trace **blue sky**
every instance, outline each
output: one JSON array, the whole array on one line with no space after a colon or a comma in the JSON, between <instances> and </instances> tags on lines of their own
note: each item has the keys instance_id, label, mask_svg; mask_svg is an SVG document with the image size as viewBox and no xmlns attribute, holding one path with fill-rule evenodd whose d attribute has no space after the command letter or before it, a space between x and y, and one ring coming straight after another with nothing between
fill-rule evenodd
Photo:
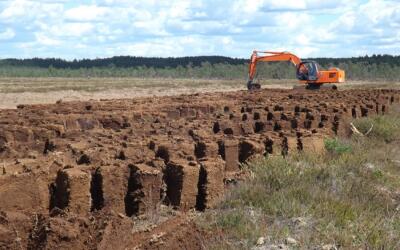
<instances>
[{"instance_id":1,"label":"blue sky","mask_svg":"<svg viewBox=\"0 0 400 250\"><path fill-rule=\"evenodd\" d=\"M83 1L69 0L0 0L0 58L56 57L65 59L107 57L118 55L147 56L175 56L220 55L247 58L254 49L262 50L291 51L303 57L335 57L380 54L400 55L400 0L277 0L213 0L209 1L193 0L89 0Z\"/></svg>"}]
</instances>

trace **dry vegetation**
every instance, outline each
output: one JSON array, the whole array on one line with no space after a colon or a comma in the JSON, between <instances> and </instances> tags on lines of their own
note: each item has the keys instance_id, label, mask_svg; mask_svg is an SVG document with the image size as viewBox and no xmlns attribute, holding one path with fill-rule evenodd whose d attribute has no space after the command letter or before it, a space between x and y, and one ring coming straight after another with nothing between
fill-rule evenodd
<instances>
[{"instance_id":1,"label":"dry vegetation","mask_svg":"<svg viewBox=\"0 0 400 250\"><path fill-rule=\"evenodd\" d=\"M72 101L96 99L107 99L128 98L152 96L165 96L183 94L188 94L206 92L213 92L232 91L246 88L245 80L189 79L174 79L166 78L162 79L150 78L55 78L47 77L45 78L0 78L0 108L14 108L19 104L54 103L59 100L66 101ZM265 80L266 86L271 87L281 87L290 88L296 83L295 81L271 80Z\"/></svg>"},{"instance_id":2,"label":"dry vegetation","mask_svg":"<svg viewBox=\"0 0 400 250\"><path fill-rule=\"evenodd\" d=\"M227 80L210 80L188 79L151 79L129 78L0 78L0 108L14 108L19 104L54 103L59 100L66 101L71 101L97 99L128 98L132 98L142 96L161 96L210 91L214 90L218 91L233 90L243 87L240 83Z\"/></svg>"},{"instance_id":3,"label":"dry vegetation","mask_svg":"<svg viewBox=\"0 0 400 250\"><path fill-rule=\"evenodd\" d=\"M233 189L217 209L206 212L199 220L199 224L208 231L217 232L208 247L212 249L280 249L285 248L310 249L400 249L400 243L400 129L400 116L394 114L362 119L353 122L364 134L373 124L374 128L368 136L355 136L345 139L331 139L325 141L326 152L320 155L300 154L285 158L279 157L260 159L247 166L253 177Z\"/></svg>"},{"instance_id":4,"label":"dry vegetation","mask_svg":"<svg viewBox=\"0 0 400 250\"><path fill-rule=\"evenodd\" d=\"M235 89L240 88L245 88L246 79L244 77L242 80L234 79L230 80L224 79L184 79L162 78L59 78L45 77L43 78L0 78L0 94L11 93L21 93L25 92L38 93L44 93L65 91L92 92L90 93L112 90L135 89L139 90L158 89L169 89L176 90L179 88L187 89L188 88L208 88L212 91L214 87ZM362 88L369 87L392 88L398 88L400 85L398 82L390 81L384 81L380 82L372 81L351 81L339 87L344 88ZM265 87L291 88L293 86L297 85L297 81L293 79L260 79L260 83Z\"/></svg>"},{"instance_id":5,"label":"dry vegetation","mask_svg":"<svg viewBox=\"0 0 400 250\"><path fill-rule=\"evenodd\" d=\"M219 85L227 87L238 87L242 85L240 81L222 80L188 79L177 79L135 78L53 78L0 78L0 93L20 93L24 92L45 93L59 91L71 91L98 92L111 90L134 89L155 89L162 88L166 89L189 88L204 87L216 85Z\"/></svg>"},{"instance_id":6,"label":"dry vegetation","mask_svg":"<svg viewBox=\"0 0 400 250\"><path fill-rule=\"evenodd\" d=\"M228 80L206 79L138 78L59 78L45 77L43 78L0 78L0 108L14 108L19 104L54 103L59 100L70 101L97 99L128 98L132 98L142 96L161 96L196 93L202 92L229 91L242 89L246 89L245 78L241 80L235 79ZM350 88L378 87L383 88L399 88L400 84L396 82L375 82L353 81L339 87L343 89ZM296 80L260 79L263 88L291 88L298 85Z\"/></svg>"},{"instance_id":7,"label":"dry vegetation","mask_svg":"<svg viewBox=\"0 0 400 250\"><path fill-rule=\"evenodd\" d=\"M162 78L71 78L43 77L45 78L0 78L0 94L13 93L43 93L67 91L88 92L92 93L113 90L125 90L129 89L142 90L156 90L163 89L176 90L180 88L187 89L208 88L211 92L214 87L218 88L230 88L231 90L241 88L245 88L246 79L244 77L242 80L234 79L230 80L224 79L184 79ZM339 87L344 88L361 88L370 87L395 88L400 86L399 82L387 81L378 82L374 81L351 81ZM260 83L265 87L290 88L297 85L297 81L293 79L260 79Z\"/></svg>"}]
</instances>

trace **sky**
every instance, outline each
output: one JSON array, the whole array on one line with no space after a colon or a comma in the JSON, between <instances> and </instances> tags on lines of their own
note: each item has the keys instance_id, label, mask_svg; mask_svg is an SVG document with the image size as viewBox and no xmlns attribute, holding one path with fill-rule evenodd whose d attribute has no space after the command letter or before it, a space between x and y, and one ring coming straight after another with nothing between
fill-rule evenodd
<instances>
[{"instance_id":1,"label":"sky","mask_svg":"<svg viewBox=\"0 0 400 250\"><path fill-rule=\"evenodd\" d=\"M70 0L0 0L0 58L11 58L52 57L68 59L101 58L121 55L171 57L206 55L218 55L243 58L248 58L253 50L289 51L303 57L346 57L379 54L400 55L400 0L218 0L88 0L84 1Z\"/></svg>"}]
</instances>

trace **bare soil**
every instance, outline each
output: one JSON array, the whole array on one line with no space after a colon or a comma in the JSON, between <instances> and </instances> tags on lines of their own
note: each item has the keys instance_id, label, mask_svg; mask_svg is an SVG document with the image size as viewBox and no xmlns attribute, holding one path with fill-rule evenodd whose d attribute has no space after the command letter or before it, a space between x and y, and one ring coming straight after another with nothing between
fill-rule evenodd
<instances>
[{"instance_id":1,"label":"bare soil","mask_svg":"<svg viewBox=\"0 0 400 250\"><path fill-rule=\"evenodd\" d=\"M240 80L235 79L229 80L207 79L164 79L122 78L0 78L0 109L9 108L15 108L20 104L47 104L54 103L60 100L65 101L82 101L106 99L132 98L158 96L169 96L185 94L225 92L246 89L246 79ZM349 81L344 84L339 85L340 89L378 88L395 89L399 89L400 83L396 82L382 81ZM272 88L287 89L291 89L295 86L300 86L296 80L281 79L261 79L259 82L263 88L274 89Z\"/></svg>"},{"instance_id":2,"label":"bare soil","mask_svg":"<svg viewBox=\"0 0 400 250\"><path fill-rule=\"evenodd\" d=\"M388 113L393 104L400 103L400 90L350 90L336 91L324 90L316 91L269 89L253 92L241 91L124 99L110 99L66 102L62 101L55 104L19 105L17 109L0 110L0 248L65 249L202 249L205 233L196 228L189 216L213 207L223 196L225 187L240 180L242 164L255 157L270 155L285 155L300 151L320 152L324 150L324 137L351 134L348 124L352 118Z\"/></svg>"}]
</instances>

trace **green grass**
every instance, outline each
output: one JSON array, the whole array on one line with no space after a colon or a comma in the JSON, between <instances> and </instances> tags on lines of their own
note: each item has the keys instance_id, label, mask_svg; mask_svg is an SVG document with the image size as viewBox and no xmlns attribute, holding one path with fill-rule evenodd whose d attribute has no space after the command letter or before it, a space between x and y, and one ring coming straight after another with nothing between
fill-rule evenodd
<instances>
[{"instance_id":1,"label":"green grass","mask_svg":"<svg viewBox=\"0 0 400 250\"><path fill-rule=\"evenodd\" d=\"M324 143L325 147L326 150L331 153L337 154L341 154L351 152L352 149L350 145L343 142L342 142L336 138L332 138L334 139L325 139Z\"/></svg>"},{"instance_id":2,"label":"green grass","mask_svg":"<svg viewBox=\"0 0 400 250\"><path fill-rule=\"evenodd\" d=\"M208 242L208 247L214 249L248 249L254 246L261 235L267 239L267 244L283 244L288 236L298 240L297 248L302 249L319 248L327 244L335 244L338 248L351 249L400 249L400 165L396 160L400 151L400 145L389 142L399 139L399 127L390 125L392 120L397 120L396 116L384 116L371 119L374 123L375 132L368 137L355 137L348 139L332 139L325 142L327 153L319 155L299 154L284 158L274 157L256 160L248 165L248 171L253 172L252 178L240 184L229 192L224 201L214 210L206 212L204 217L199 218L198 225L210 231L222 232L219 237ZM359 125L365 119L355 122Z\"/></svg>"},{"instance_id":3,"label":"green grass","mask_svg":"<svg viewBox=\"0 0 400 250\"><path fill-rule=\"evenodd\" d=\"M354 122L355 127L362 133L365 134L372 128L371 132L366 136L379 140L383 140L387 142L395 141L393 140L400 138L400 116L396 115L383 115L385 116L380 116L369 118L365 118L359 119Z\"/></svg>"}]
</instances>

